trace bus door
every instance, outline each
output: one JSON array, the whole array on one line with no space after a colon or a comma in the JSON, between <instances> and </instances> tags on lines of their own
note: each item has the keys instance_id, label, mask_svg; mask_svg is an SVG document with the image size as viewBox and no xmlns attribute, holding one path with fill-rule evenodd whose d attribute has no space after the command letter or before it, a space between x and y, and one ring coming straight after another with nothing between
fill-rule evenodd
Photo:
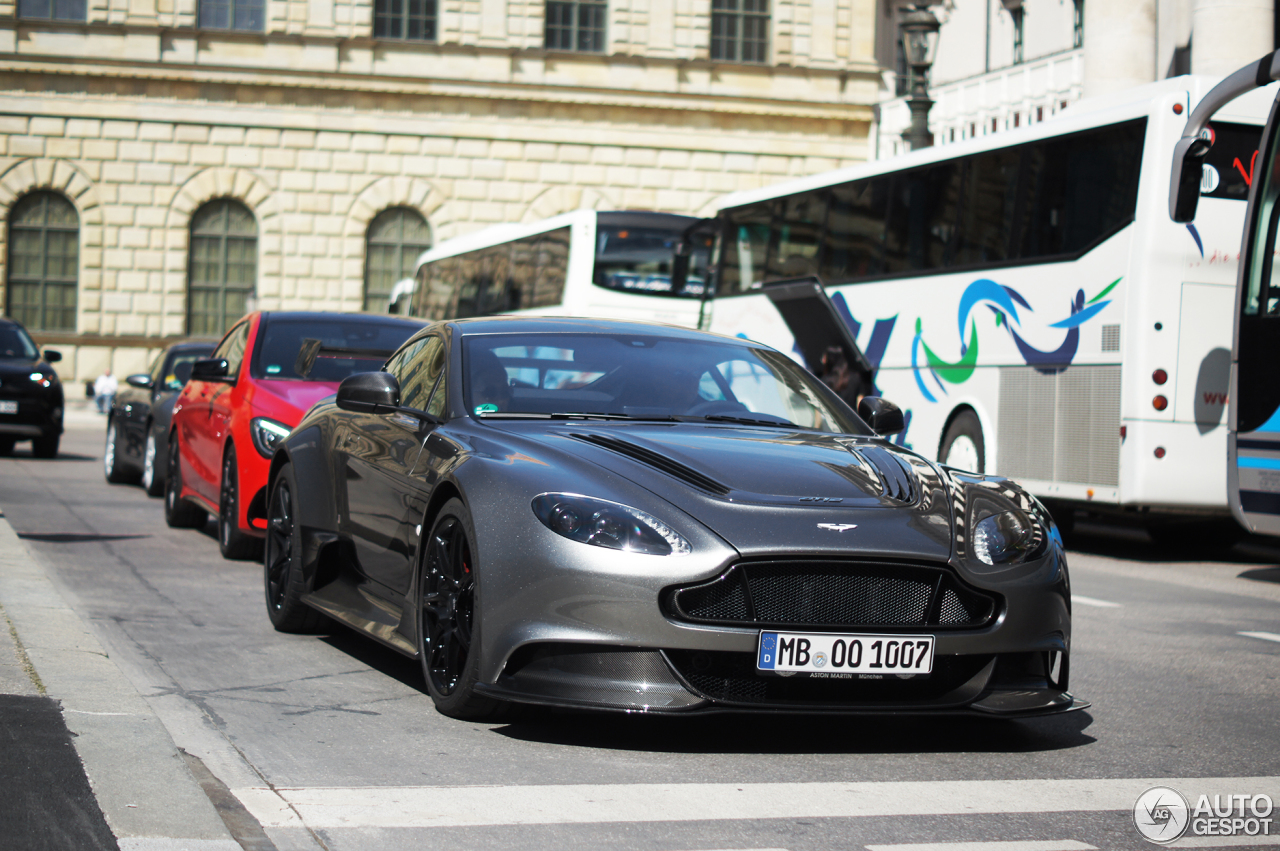
<instances>
[{"instance_id":1,"label":"bus door","mask_svg":"<svg viewBox=\"0 0 1280 851\"><path fill-rule=\"evenodd\" d=\"M791 333L807 368L840 394L853 408L857 409L857 397L874 394L874 369L855 341L853 331L842 318L816 275L778 281L765 284L762 290L778 311Z\"/></svg>"},{"instance_id":2,"label":"bus door","mask_svg":"<svg viewBox=\"0 0 1280 851\"><path fill-rule=\"evenodd\" d=\"M1241 524L1255 533L1280 534L1280 268L1277 241L1280 224L1280 133L1276 132L1280 104L1278 97L1263 134L1247 216L1242 259L1239 268L1230 392L1229 396L1228 467L1228 491L1233 513Z\"/></svg>"}]
</instances>

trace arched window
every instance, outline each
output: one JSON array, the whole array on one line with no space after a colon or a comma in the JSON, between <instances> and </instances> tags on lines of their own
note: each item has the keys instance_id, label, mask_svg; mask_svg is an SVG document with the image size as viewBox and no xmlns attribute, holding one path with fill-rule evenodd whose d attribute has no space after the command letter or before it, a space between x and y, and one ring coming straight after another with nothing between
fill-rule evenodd
<instances>
[{"instance_id":1,"label":"arched window","mask_svg":"<svg viewBox=\"0 0 1280 851\"><path fill-rule=\"evenodd\" d=\"M239 202L229 199L218 199L205 204L196 211L191 221L189 293L188 302L188 330L193 335L221 336L236 319L245 313L248 300L253 294L256 280L257 224L252 212Z\"/></svg>"},{"instance_id":2,"label":"arched window","mask_svg":"<svg viewBox=\"0 0 1280 851\"><path fill-rule=\"evenodd\" d=\"M417 257L432 245L428 225L419 213L409 208L391 208L380 213L368 227L367 239L364 310L386 314L392 287L401 279L413 276Z\"/></svg>"},{"instance_id":3,"label":"arched window","mask_svg":"<svg viewBox=\"0 0 1280 851\"><path fill-rule=\"evenodd\" d=\"M79 220L74 206L62 196L53 192L41 191L26 196L13 207L9 223L9 259L7 283L7 314L33 330L76 330Z\"/></svg>"}]
</instances>

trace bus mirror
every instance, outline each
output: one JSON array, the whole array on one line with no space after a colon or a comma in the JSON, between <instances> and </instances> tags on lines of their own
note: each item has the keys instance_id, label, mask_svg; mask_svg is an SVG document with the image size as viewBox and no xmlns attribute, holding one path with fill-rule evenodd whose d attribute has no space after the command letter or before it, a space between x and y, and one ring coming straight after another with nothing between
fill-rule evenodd
<instances>
[{"instance_id":1,"label":"bus mirror","mask_svg":"<svg viewBox=\"0 0 1280 851\"><path fill-rule=\"evenodd\" d=\"M1200 195L1204 163L1211 145L1208 140L1198 137L1182 137L1175 146L1173 172L1171 179L1170 202L1170 215L1174 222L1187 223L1194 220Z\"/></svg>"},{"instance_id":2,"label":"bus mirror","mask_svg":"<svg viewBox=\"0 0 1280 851\"><path fill-rule=\"evenodd\" d=\"M682 295L687 282L691 256L690 247L687 242L682 242L676 250L673 259L671 271L671 294L676 295Z\"/></svg>"}]
</instances>

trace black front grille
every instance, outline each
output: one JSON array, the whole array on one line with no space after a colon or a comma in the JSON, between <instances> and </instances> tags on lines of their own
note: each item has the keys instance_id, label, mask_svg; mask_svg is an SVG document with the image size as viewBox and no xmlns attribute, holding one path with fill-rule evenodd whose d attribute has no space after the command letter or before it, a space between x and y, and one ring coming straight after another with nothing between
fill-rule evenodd
<instances>
[{"instance_id":1,"label":"black front grille","mask_svg":"<svg viewBox=\"0 0 1280 851\"><path fill-rule=\"evenodd\" d=\"M933 672L927 676L837 679L761 675L755 668L755 655L750 653L674 650L666 650L665 654L677 672L701 696L723 703L754 705L873 708L909 704L948 705L947 696L970 680L990 662L991 656L935 656ZM973 694L952 698L959 704L973 698Z\"/></svg>"},{"instance_id":2,"label":"black front grille","mask_svg":"<svg viewBox=\"0 0 1280 851\"><path fill-rule=\"evenodd\" d=\"M919 565L831 560L740 562L709 582L669 589L664 597L670 617L695 623L778 628L800 627L837 629L903 627L941 627L972 628L989 622L996 612L996 598L963 585L949 569Z\"/></svg>"}]
</instances>

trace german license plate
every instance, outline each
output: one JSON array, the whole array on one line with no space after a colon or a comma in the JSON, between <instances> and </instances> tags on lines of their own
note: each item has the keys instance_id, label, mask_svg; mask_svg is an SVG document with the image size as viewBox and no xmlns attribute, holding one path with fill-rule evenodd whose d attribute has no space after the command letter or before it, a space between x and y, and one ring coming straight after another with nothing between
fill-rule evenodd
<instances>
[{"instance_id":1,"label":"german license plate","mask_svg":"<svg viewBox=\"0 0 1280 851\"><path fill-rule=\"evenodd\" d=\"M0 414L7 414L12 415L18 413L18 402L14 400L0 400Z\"/></svg>"},{"instance_id":2,"label":"german license plate","mask_svg":"<svg viewBox=\"0 0 1280 851\"><path fill-rule=\"evenodd\" d=\"M760 634L756 668L761 671L791 673L822 677L859 674L917 675L931 673L934 651L934 635L892 635L770 632L765 630Z\"/></svg>"}]
</instances>

